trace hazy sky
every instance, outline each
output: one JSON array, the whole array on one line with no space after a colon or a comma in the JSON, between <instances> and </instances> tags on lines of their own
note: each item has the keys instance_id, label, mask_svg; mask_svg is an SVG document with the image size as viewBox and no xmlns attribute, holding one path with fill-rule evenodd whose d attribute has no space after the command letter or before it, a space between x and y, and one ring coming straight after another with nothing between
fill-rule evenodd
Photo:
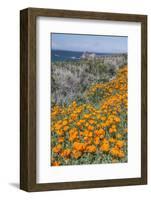
<instances>
[{"instance_id":1,"label":"hazy sky","mask_svg":"<svg viewBox=\"0 0 151 200\"><path fill-rule=\"evenodd\" d=\"M52 49L66 50L77 51L88 51L92 52L111 53L126 53L127 51L127 47L128 37L114 36L105 36L89 35L71 34L61 34L53 33L52 36Z\"/></svg>"}]
</instances>

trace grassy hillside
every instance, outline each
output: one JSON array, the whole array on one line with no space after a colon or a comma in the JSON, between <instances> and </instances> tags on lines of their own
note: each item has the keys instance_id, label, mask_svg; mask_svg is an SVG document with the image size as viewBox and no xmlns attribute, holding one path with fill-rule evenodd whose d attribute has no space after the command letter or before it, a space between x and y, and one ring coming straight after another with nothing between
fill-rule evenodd
<instances>
[{"instance_id":1,"label":"grassy hillside","mask_svg":"<svg viewBox=\"0 0 151 200\"><path fill-rule=\"evenodd\" d=\"M98 61L80 61L78 62L72 62L56 63L52 64L52 96L51 103L52 101L51 116L51 144L52 148L51 155L51 165L55 166L62 165L89 164L127 162L127 65L118 67L109 65L106 66Z\"/></svg>"}]
</instances>

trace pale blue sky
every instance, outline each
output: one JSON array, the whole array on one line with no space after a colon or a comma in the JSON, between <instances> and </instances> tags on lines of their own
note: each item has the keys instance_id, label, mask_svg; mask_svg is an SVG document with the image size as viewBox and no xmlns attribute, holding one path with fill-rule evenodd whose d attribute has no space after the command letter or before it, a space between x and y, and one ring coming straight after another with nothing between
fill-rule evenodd
<instances>
[{"instance_id":1,"label":"pale blue sky","mask_svg":"<svg viewBox=\"0 0 151 200\"><path fill-rule=\"evenodd\" d=\"M128 37L124 36L106 36L90 35L72 34L68 34L52 33L52 49L62 50L79 51L88 51L92 52L109 53L127 53Z\"/></svg>"}]
</instances>

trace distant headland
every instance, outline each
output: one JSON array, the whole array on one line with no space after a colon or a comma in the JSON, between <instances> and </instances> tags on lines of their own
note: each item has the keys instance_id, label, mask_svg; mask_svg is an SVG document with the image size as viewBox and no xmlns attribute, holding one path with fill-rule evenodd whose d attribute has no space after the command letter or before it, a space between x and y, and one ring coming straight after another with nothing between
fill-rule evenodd
<instances>
[{"instance_id":1,"label":"distant headland","mask_svg":"<svg viewBox=\"0 0 151 200\"><path fill-rule=\"evenodd\" d=\"M52 49L51 54L51 58L52 62L57 61L61 61L59 62L65 61L88 60L98 60L102 61L107 59L107 60L112 58L113 60L116 59L120 58L120 59L122 58L127 61L127 53L107 53L92 52L84 51L86 52L77 51L61 50Z\"/></svg>"}]
</instances>

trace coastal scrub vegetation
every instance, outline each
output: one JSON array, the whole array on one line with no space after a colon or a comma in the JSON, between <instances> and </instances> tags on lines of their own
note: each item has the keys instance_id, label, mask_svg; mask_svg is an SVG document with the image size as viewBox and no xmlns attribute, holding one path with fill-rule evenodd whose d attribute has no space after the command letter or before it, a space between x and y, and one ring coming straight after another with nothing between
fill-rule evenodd
<instances>
[{"instance_id":1,"label":"coastal scrub vegetation","mask_svg":"<svg viewBox=\"0 0 151 200\"><path fill-rule=\"evenodd\" d=\"M63 62L53 62L51 68L51 162L51 166L69 165L94 164L109 163L122 163L127 162L127 112L128 104L127 81L127 66L125 62L112 62L107 64L98 60L81 60L77 61Z\"/></svg>"}]
</instances>

